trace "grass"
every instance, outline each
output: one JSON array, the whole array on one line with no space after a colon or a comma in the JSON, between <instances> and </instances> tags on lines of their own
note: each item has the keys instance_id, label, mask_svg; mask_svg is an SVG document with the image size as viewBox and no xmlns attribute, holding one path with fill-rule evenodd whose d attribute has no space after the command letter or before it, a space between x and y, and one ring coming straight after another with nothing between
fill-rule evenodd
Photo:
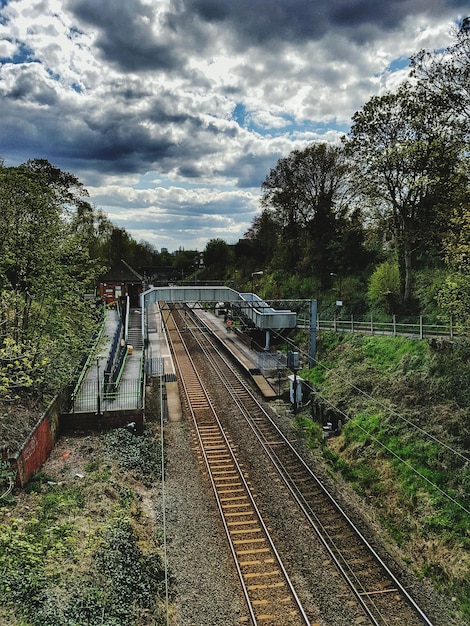
<instances>
[{"instance_id":1,"label":"grass","mask_svg":"<svg viewBox=\"0 0 470 626\"><path fill-rule=\"evenodd\" d=\"M151 458L160 447L150 431L141 436L117 432L101 436L89 459L83 462L84 472L80 480L71 472L59 466L52 475L39 474L34 477L29 493L16 493L14 501L0 510L0 613L4 626L74 626L80 624L91 626L158 626L166 623L163 605L164 591L163 587L164 571L161 559L161 549L151 513L144 508L143 497L150 498L144 483L155 484L162 460ZM115 445L125 440L126 453Z\"/></svg>"},{"instance_id":2,"label":"grass","mask_svg":"<svg viewBox=\"0 0 470 626\"><path fill-rule=\"evenodd\" d=\"M324 338L321 348L321 361L329 367L318 366L301 374L303 378L311 381L316 391L333 405L339 406L349 417L341 436L330 440L321 450L333 471L338 472L370 503L377 507L377 515L392 541L402 548L404 556L419 574L430 579L444 594L455 596L460 609L470 622L470 530L468 514L452 501L453 499L467 507L470 500L470 466L451 449L466 450L470 439L470 414L468 402L468 381L470 377L470 348L445 345L435 349L425 341L388 337L365 337L355 336L342 343ZM426 432L447 443L448 449L426 436Z\"/></svg>"},{"instance_id":3,"label":"grass","mask_svg":"<svg viewBox=\"0 0 470 626\"><path fill-rule=\"evenodd\" d=\"M303 435L307 443L308 447L312 449L317 447L321 444L322 440L322 427L316 422L311 419L307 416L303 414L297 414L295 421L295 426Z\"/></svg>"},{"instance_id":4,"label":"grass","mask_svg":"<svg viewBox=\"0 0 470 626\"><path fill-rule=\"evenodd\" d=\"M385 372L401 370L405 372L409 370L420 370L426 367L426 361L428 357L428 347L426 342L414 340L403 337L363 337L361 340L363 354L366 361L371 367Z\"/></svg>"}]
</instances>

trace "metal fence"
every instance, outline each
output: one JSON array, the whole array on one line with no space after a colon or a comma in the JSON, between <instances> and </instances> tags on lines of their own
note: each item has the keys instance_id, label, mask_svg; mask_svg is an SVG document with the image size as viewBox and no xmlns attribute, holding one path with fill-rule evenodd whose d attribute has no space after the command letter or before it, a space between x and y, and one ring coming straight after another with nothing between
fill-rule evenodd
<instances>
[{"instance_id":1,"label":"metal fence","mask_svg":"<svg viewBox=\"0 0 470 626\"><path fill-rule=\"evenodd\" d=\"M263 352L258 352L258 368L263 372L276 371L287 367L287 357L285 354L278 352L273 353Z\"/></svg>"},{"instance_id":2,"label":"metal fence","mask_svg":"<svg viewBox=\"0 0 470 626\"><path fill-rule=\"evenodd\" d=\"M368 319L351 316L349 317L336 317L328 320L317 318L316 326L317 331L328 330L335 332L367 334L379 334L395 336L402 335L423 339L427 337L442 337L452 339L454 338L455 330L451 320L446 324L428 324L424 323L424 319L421 315L415 322L406 321L400 322L394 315L389 322L375 321L372 316ZM306 316L298 316L297 322L297 326L309 328L309 318Z\"/></svg>"},{"instance_id":3,"label":"metal fence","mask_svg":"<svg viewBox=\"0 0 470 626\"><path fill-rule=\"evenodd\" d=\"M164 361L163 357L155 356L157 357L151 356L146 359L145 366L145 371L147 375L152 376L164 376Z\"/></svg>"},{"instance_id":4,"label":"metal fence","mask_svg":"<svg viewBox=\"0 0 470 626\"><path fill-rule=\"evenodd\" d=\"M141 378L122 380L119 387L111 393L107 393L103 380L104 379L84 381L70 409L71 413L90 412L94 412L100 414L106 411L111 411L131 409L141 409L143 406L143 387Z\"/></svg>"}]
</instances>

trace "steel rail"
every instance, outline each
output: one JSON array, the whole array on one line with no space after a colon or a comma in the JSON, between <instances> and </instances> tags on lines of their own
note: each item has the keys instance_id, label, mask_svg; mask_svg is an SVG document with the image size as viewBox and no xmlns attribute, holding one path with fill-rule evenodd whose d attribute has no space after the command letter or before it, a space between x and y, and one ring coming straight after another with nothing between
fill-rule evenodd
<instances>
[{"instance_id":1,"label":"steel rail","mask_svg":"<svg viewBox=\"0 0 470 626\"><path fill-rule=\"evenodd\" d=\"M289 476L289 471L284 465L282 461L269 443L272 437L267 438L262 432L245 406L240 400L237 393L230 389L233 385L229 381L226 386L233 399L241 411L250 427L271 461L280 477L300 507L307 519L350 587L374 626L388 623L382 615L369 594L348 564L347 559L336 545L334 540L317 515L312 509L299 488L295 480ZM192 313L205 330L203 334L207 342L212 336L217 345L211 340L211 349L204 348L200 341L196 338L204 352L205 357L211 364L219 378L226 378L222 372L219 362L214 362L213 353L214 349L230 371L230 375L235 377L267 421L269 425L282 440L282 445L287 447L301 467L313 481L322 494L356 535L373 558L413 610L425 626L433 626L433 624L376 551L353 522L344 510L323 485L321 481L311 469L275 423L269 414L259 402L240 374L233 369L233 361L228 359L219 349L220 341L212 332L210 328L196 313ZM370 611L369 604L373 604L377 617ZM370 600L368 604L364 598Z\"/></svg>"},{"instance_id":2,"label":"steel rail","mask_svg":"<svg viewBox=\"0 0 470 626\"><path fill-rule=\"evenodd\" d=\"M194 386L196 379L199 385L199 393L205 397L205 407L212 411L213 423L217 426L218 434L230 458L230 462L237 472L237 477L240 481L256 517L256 521L262 530L267 542L273 558L264 559L272 570L275 563L280 570L280 578L286 586L292 600L291 607L284 596L284 618L294 625L296 615L303 626L310 626L310 621L304 610L263 519L260 512L253 499L252 494L226 435L203 383L198 374L196 368L179 329L175 328L169 335L170 342L179 374L179 379L183 388L209 478L237 571L247 603L253 625L257 625L260 618L264 623L268 623L271 616L255 612L254 604L262 606L266 600L253 599L253 585L248 584L247 574L243 571L240 550L237 554L233 533L241 532L230 528L221 496L221 489L214 476L214 470L208 454L207 446L197 413L201 411L204 403L198 400L198 410L194 409L191 399L195 392L190 390L186 380L187 374L182 365L183 355L176 348L172 333L177 332L180 345L185 349L185 358L192 369L191 382ZM276 576L276 571L269 571L269 576ZM214 436L211 432L211 441L213 446ZM279 587L281 583L276 583L271 587ZM259 587L254 589L259 593Z\"/></svg>"}]
</instances>

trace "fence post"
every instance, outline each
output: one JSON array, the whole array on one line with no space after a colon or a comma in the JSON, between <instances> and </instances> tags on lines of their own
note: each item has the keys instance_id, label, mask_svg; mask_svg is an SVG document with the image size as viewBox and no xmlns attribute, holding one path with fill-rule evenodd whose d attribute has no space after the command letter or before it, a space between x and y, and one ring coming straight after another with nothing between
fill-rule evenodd
<instances>
[{"instance_id":1,"label":"fence post","mask_svg":"<svg viewBox=\"0 0 470 626\"><path fill-rule=\"evenodd\" d=\"M396 337L396 317L394 313L393 316L393 336Z\"/></svg>"},{"instance_id":2,"label":"fence post","mask_svg":"<svg viewBox=\"0 0 470 626\"><path fill-rule=\"evenodd\" d=\"M450 339L453 339L453 318L454 317L450 316Z\"/></svg>"},{"instance_id":3,"label":"fence post","mask_svg":"<svg viewBox=\"0 0 470 626\"><path fill-rule=\"evenodd\" d=\"M373 321L373 317L371 313L370 320L370 331L372 335L374 334Z\"/></svg>"},{"instance_id":4,"label":"fence post","mask_svg":"<svg viewBox=\"0 0 470 626\"><path fill-rule=\"evenodd\" d=\"M309 366L311 369L314 365L316 353L316 330L315 321L317 318L317 301L312 299L310 303L310 314L309 327L310 331L309 336Z\"/></svg>"},{"instance_id":5,"label":"fence post","mask_svg":"<svg viewBox=\"0 0 470 626\"><path fill-rule=\"evenodd\" d=\"M420 339L423 339L423 317L421 314L419 319L420 331Z\"/></svg>"}]
</instances>

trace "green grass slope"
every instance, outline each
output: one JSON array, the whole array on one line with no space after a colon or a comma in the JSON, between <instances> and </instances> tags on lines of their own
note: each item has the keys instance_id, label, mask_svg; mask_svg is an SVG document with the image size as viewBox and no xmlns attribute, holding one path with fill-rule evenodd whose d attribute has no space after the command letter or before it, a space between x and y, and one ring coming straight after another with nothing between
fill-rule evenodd
<instances>
[{"instance_id":1,"label":"green grass slope","mask_svg":"<svg viewBox=\"0 0 470 626\"><path fill-rule=\"evenodd\" d=\"M339 471L374 509L389 537L401 550L405 560L421 575L429 577L439 589L455 599L455 603L470 620L470 349L466 342L422 341L404 338L336 335L324 332L318 340L317 366L299 373L310 384L312 403L302 416L303 423L335 414L343 423L342 435L328 439L322 446L323 455L335 470Z\"/></svg>"}]
</instances>

